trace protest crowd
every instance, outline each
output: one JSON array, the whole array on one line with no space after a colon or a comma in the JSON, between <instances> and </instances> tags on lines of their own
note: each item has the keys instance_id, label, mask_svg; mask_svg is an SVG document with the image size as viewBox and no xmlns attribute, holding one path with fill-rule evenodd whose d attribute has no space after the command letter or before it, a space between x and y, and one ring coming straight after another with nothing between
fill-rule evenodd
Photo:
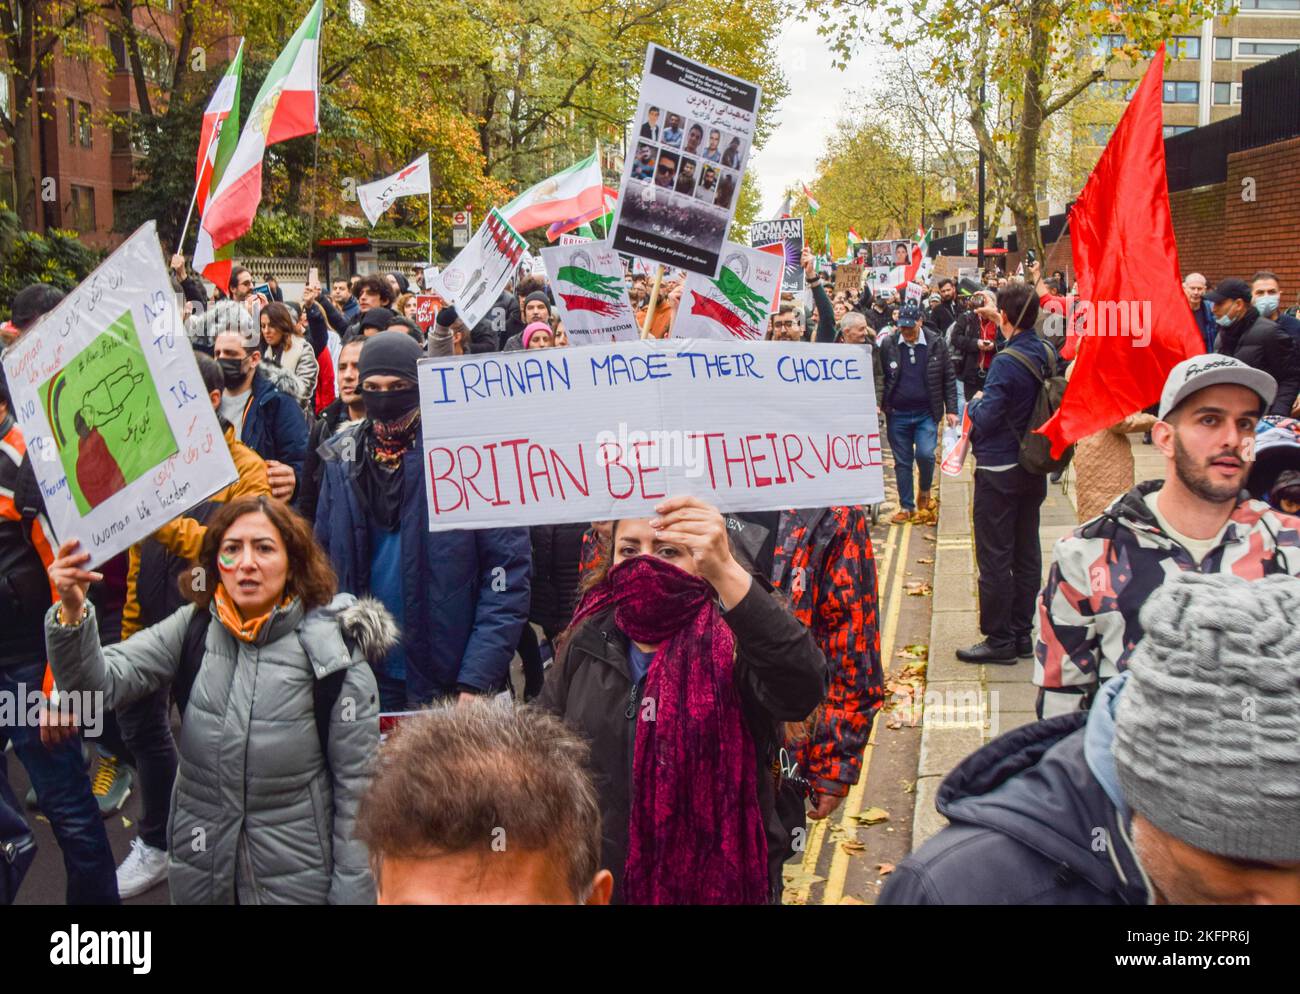
<instances>
[{"instance_id":1,"label":"protest crowd","mask_svg":"<svg viewBox=\"0 0 1300 994\"><path fill-rule=\"evenodd\" d=\"M945 781L938 799L950 823L889 877L880 903L1300 903L1300 636L1290 621L1300 595L1300 320L1284 312L1271 271L1181 281L1196 346L1161 370L1159 401L1077 441L1062 456L1038 430L1087 373L1091 344L1064 273L1043 276L1040 263L960 278L934 278L913 241L885 259L907 269L903 284L836 287L836 265L804 246L786 273L802 288L773 292L722 247L711 306L694 270L631 263L612 276L569 262L529 269L507 255L500 291L452 300L445 272L309 279L299 298L234 261L215 284L185 256L153 248L233 476L222 486L108 559L96 556L89 534L59 532L56 539L44 445L29 439L11 363L0 387L0 692L40 689L40 721L0 729L33 787L24 799L0 776L0 827L12 838L37 810L56 837L70 904L115 904L167 883L174 904L485 903L774 904L782 901L782 868L814 821L830 818L862 774L864 751L886 697L871 529L876 499L823 506L737 512L690 491L656 497L652 512L612 519L433 527L427 428L433 416L468 440L486 429L428 404L426 376L484 360L559 359L605 342L573 301L610 290L627 304L631 340L690 338L681 331L703 311L750 333L730 336L755 351L858 357L875 404L850 416L879 420L897 484L897 508L885 525L935 525L939 471L946 459L971 457L981 640L956 655L974 666L1033 660L1039 722L1009 732L968 756ZM87 394L77 410L75 484L92 508L133 482L124 477L101 433L105 403ZM65 294L35 283L16 294L2 334L10 357L52 330ZM1073 456L1079 524L1057 543L1043 583L1039 509ZM119 863L103 820L136 792L143 806L130 851ZM671 239L717 232L693 193L660 218ZM640 133L646 142L706 141L701 127L655 109ZM1135 481L1129 436L1144 433L1167 464L1163 481ZM94 738L59 702L64 695L96 694L107 711ZM1254 450L1266 431L1290 437L1268 465ZM745 137L708 137L735 165ZM0 878L0 898L12 901L22 875Z\"/></svg>"}]
</instances>

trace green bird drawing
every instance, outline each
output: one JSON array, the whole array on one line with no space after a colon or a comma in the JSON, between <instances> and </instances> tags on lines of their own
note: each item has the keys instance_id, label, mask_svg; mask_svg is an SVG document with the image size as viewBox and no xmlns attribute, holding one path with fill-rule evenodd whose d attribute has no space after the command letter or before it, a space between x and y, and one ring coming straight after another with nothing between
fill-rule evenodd
<instances>
[{"instance_id":1,"label":"green bird drawing","mask_svg":"<svg viewBox=\"0 0 1300 994\"><path fill-rule=\"evenodd\" d=\"M733 306L748 316L752 322L759 323L767 313L769 302L760 294L753 290L730 268L723 266L717 279L711 281L726 297Z\"/></svg>"},{"instance_id":2,"label":"green bird drawing","mask_svg":"<svg viewBox=\"0 0 1300 994\"><path fill-rule=\"evenodd\" d=\"M576 266L564 266L559 268L557 275L559 280L571 283L592 294L607 296L616 300L621 293L622 278L613 276L607 276Z\"/></svg>"}]
</instances>

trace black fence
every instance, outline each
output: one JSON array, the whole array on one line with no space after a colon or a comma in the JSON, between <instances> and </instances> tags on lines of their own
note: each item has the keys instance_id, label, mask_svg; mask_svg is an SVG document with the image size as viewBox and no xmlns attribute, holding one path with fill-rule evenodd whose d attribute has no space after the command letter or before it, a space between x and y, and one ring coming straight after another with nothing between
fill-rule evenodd
<instances>
[{"instance_id":1,"label":"black fence","mask_svg":"<svg viewBox=\"0 0 1300 994\"><path fill-rule=\"evenodd\" d=\"M1250 149L1300 136L1300 49L1245 70L1243 74L1242 107L1240 117L1240 149Z\"/></svg>"},{"instance_id":2,"label":"black fence","mask_svg":"<svg viewBox=\"0 0 1300 994\"><path fill-rule=\"evenodd\" d=\"M1234 116L1165 139L1166 170L1169 190L1173 192L1225 181L1227 176L1227 161L1230 154L1239 150L1241 116Z\"/></svg>"}]
</instances>

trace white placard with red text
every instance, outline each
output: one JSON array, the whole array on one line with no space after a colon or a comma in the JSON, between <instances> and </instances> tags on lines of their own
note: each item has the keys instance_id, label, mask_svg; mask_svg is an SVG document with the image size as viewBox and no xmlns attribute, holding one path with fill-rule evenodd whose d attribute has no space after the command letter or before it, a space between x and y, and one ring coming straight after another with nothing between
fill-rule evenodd
<instances>
[{"instance_id":1,"label":"white placard with red text","mask_svg":"<svg viewBox=\"0 0 1300 994\"><path fill-rule=\"evenodd\" d=\"M694 495L728 512L875 503L883 500L882 456L869 352L829 344L649 339L588 347L479 355L456 361L426 360L419 365L427 502L431 530L503 527L648 516L665 496Z\"/></svg>"}]
</instances>

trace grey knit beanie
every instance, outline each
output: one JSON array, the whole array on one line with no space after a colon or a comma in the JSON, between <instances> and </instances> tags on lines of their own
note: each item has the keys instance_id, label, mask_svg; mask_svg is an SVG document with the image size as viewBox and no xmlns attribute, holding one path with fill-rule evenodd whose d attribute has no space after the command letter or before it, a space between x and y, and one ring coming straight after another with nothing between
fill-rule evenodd
<instances>
[{"instance_id":1,"label":"grey knit beanie","mask_svg":"<svg viewBox=\"0 0 1300 994\"><path fill-rule=\"evenodd\" d=\"M1129 660L1129 678L1118 701L1113 752L1119 778L1127 804L1161 830L1194 847L1222 856L1267 861L1300 860L1300 626L1295 623L1300 600L1300 579L1276 574L1252 582L1233 575L1186 572L1169 576L1142 608L1140 618L1145 634Z\"/></svg>"}]
</instances>

